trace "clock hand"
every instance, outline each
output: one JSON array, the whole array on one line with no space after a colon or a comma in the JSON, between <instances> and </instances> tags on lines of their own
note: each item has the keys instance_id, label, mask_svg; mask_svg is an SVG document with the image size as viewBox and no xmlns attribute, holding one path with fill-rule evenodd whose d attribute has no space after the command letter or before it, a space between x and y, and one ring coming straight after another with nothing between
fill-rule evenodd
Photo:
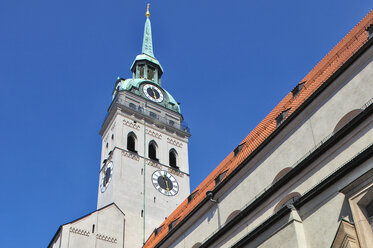
<instances>
[{"instance_id":1,"label":"clock hand","mask_svg":"<svg viewBox=\"0 0 373 248\"><path fill-rule=\"evenodd\" d=\"M169 191L168 183L164 175L163 174L163 178L165 182L167 191Z\"/></svg>"},{"instance_id":2,"label":"clock hand","mask_svg":"<svg viewBox=\"0 0 373 248\"><path fill-rule=\"evenodd\" d=\"M156 100L156 95L153 88L151 88L151 89L153 93L153 96Z\"/></svg>"}]
</instances>

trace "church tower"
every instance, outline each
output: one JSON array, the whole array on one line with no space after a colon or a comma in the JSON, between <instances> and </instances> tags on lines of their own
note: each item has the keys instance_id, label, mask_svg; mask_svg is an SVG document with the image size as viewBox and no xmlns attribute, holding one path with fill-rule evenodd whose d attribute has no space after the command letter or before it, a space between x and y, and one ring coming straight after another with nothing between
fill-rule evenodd
<instances>
[{"instance_id":1,"label":"church tower","mask_svg":"<svg viewBox=\"0 0 373 248\"><path fill-rule=\"evenodd\" d=\"M97 209L100 209L112 203L116 204L125 215L125 247L140 247L153 230L190 194L188 154L188 140L190 136L188 127L184 125L178 102L161 86L161 80L163 69L153 53L152 37L149 8L148 4L142 49L142 53L136 57L131 67L132 78L127 79L119 78L116 82L113 92L113 99L100 132L102 136L102 146Z\"/></svg>"}]
</instances>

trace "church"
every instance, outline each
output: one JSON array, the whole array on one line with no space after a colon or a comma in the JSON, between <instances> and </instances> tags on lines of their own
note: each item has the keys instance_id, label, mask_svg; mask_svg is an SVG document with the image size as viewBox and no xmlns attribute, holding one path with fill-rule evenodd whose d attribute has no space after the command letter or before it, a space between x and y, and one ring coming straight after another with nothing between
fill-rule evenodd
<instances>
[{"instance_id":1,"label":"church","mask_svg":"<svg viewBox=\"0 0 373 248\"><path fill-rule=\"evenodd\" d=\"M282 247L318 248L322 247L365 248L373 247L373 32L373 11L363 18L278 104L237 146L210 174L194 191L190 193L188 152L189 128L185 125L178 101L162 85L163 68L154 55L150 14L148 5L144 31L142 51L135 59L131 67L132 78L117 78L112 93L112 101L100 131L102 142L98 187L97 210L82 217L60 226L47 247L52 248L93 247L157 248L180 247L187 248L210 247L259 247L263 248Z\"/></svg>"}]
</instances>

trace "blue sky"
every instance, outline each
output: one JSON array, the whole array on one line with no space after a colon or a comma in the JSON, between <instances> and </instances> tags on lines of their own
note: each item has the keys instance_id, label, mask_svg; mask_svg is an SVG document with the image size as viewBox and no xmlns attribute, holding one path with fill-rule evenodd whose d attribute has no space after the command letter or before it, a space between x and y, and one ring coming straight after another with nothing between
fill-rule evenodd
<instances>
[{"instance_id":1,"label":"blue sky","mask_svg":"<svg viewBox=\"0 0 373 248\"><path fill-rule=\"evenodd\" d=\"M111 93L117 76L127 78L131 76L129 69L136 55L140 53L147 1L136 1L112 0L104 1L4 0L0 5L0 101L2 140L0 144L2 180L0 215L0 247L46 247L59 225L71 221L96 209L101 140L98 133L111 100ZM151 12L154 52L164 69L162 84L181 104L182 112L191 129L192 135L189 146L191 189L195 188L218 164L269 112L372 8L371 1L324 0L304 1L186 1L164 0L151 3Z\"/></svg>"}]
</instances>

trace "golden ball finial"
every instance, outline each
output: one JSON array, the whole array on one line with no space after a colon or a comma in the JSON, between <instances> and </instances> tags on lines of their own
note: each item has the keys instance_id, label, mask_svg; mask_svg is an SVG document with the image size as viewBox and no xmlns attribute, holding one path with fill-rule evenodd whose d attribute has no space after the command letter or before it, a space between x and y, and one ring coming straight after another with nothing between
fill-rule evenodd
<instances>
[{"instance_id":1,"label":"golden ball finial","mask_svg":"<svg viewBox=\"0 0 373 248\"><path fill-rule=\"evenodd\" d=\"M146 14L145 14L148 19L150 15L149 9L150 3L147 4L147 9Z\"/></svg>"}]
</instances>

